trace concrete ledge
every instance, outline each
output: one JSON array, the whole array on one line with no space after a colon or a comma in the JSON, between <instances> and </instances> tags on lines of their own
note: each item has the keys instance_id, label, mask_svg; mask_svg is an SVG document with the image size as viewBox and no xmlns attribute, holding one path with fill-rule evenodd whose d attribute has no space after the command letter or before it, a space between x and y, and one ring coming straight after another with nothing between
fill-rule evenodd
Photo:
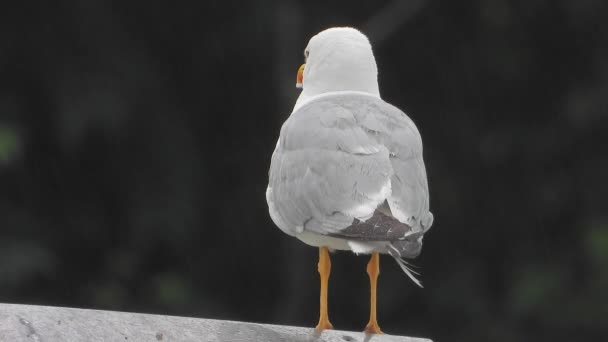
<instances>
[{"instance_id":1,"label":"concrete ledge","mask_svg":"<svg viewBox=\"0 0 608 342\"><path fill-rule=\"evenodd\" d=\"M281 341L334 342L431 342L431 340L387 335L366 335L362 333L333 330L316 334L313 328L309 328L273 325L182 317L67 308L10 304L0 304L0 341L70 342L75 341L206 341L214 342L237 341L260 341L277 342Z\"/></svg>"}]
</instances>

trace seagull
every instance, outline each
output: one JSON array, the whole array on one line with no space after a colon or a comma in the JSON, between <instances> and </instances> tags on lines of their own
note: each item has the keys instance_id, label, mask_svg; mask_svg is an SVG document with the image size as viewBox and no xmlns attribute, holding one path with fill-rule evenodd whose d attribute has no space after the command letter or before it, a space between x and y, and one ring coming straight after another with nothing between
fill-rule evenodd
<instances>
[{"instance_id":1,"label":"seagull","mask_svg":"<svg viewBox=\"0 0 608 342\"><path fill-rule=\"evenodd\" d=\"M376 294L380 254L389 254L417 286L423 287L405 259L416 258L421 252L423 236L433 224L433 216L429 209L429 194L420 133L411 119L402 111L381 99L377 78L377 66L370 42L364 34L354 28L337 27L325 30L312 37L304 51L305 62L297 72L297 87L302 89L292 112L283 125L271 161L266 197L272 221L284 232L319 250L318 271L320 275L320 314L316 330L333 329L328 313L327 296L328 282L331 268L330 251L342 250L371 255L366 270L370 280L370 317L364 331L371 334L382 333L377 321L376 310Z\"/></svg>"}]
</instances>

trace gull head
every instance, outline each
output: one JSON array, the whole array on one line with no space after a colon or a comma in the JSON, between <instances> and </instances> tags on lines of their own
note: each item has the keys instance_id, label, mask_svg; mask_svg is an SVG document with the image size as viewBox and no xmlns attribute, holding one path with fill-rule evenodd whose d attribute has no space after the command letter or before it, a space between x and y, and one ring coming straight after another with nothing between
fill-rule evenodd
<instances>
[{"instance_id":1,"label":"gull head","mask_svg":"<svg viewBox=\"0 0 608 342\"><path fill-rule=\"evenodd\" d=\"M297 78L297 85L303 89L300 99L335 91L357 91L364 92L379 96L377 77L377 67L370 42L364 34L354 28L344 27L337 27L325 30L312 37L304 50L305 64L300 67Z\"/></svg>"}]
</instances>

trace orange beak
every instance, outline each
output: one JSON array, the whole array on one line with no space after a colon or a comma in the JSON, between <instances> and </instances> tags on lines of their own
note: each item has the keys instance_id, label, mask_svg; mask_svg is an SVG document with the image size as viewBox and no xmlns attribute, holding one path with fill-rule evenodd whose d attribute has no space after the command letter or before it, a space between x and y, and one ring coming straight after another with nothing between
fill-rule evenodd
<instances>
[{"instance_id":1,"label":"orange beak","mask_svg":"<svg viewBox=\"0 0 608 342\"><path fill-rule=\"evenodd\" d=\"M305 67L306 64L302 64L299 68L297 74L297 80L296 87L300 89L304 88L303 87L303 74Z\"/></svg>"}]
</instances>

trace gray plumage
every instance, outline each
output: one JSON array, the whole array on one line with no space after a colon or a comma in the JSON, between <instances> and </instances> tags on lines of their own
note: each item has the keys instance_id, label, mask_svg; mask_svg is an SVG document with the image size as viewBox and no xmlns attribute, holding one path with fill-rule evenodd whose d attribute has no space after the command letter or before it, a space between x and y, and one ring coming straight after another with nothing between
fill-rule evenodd
<instances>
[{"instance_id":1,"label":"gray plumage","mask_svg":"<svg viewBox=\"0 0 608 342\"><path fill-rule=\"evenodd\" d=\"M422 142L419 132L410 118L397 108L374 96L356 92L334 92L312 99L295 110L284 124L271 161L267 199L272 219L284 232L297 237L304 232L346 240L351 248L354 244L367 245L370 251L386 252L397 258L414 257L420 252L422 236L431 226L433 217L429 210L429 199L427 179L422 154Z\"/></svg>"},{"instance_id":2,"label":"gray plumage","mask_svg":"<svg viewBox=\"0 0 608 342\"><path fill-rule=\"evenodd\" d=\"M283 126L272 158L266 195L270 214L276 225L285 232L312 246L369 254L375 252L390 254L409 277L420 286L404 258L415 258L421 251L423 235L432 226L433 216L429 211L429 195L425 168L422 156L422 141L416 126L403 112L380 99L377 75L377 67L370 42L365 35L353 28L342 27L327 29L312 37L305 49L306 62L298 76L298 84L302 90L292 113Z\"/></svg>"}]
</instances>

